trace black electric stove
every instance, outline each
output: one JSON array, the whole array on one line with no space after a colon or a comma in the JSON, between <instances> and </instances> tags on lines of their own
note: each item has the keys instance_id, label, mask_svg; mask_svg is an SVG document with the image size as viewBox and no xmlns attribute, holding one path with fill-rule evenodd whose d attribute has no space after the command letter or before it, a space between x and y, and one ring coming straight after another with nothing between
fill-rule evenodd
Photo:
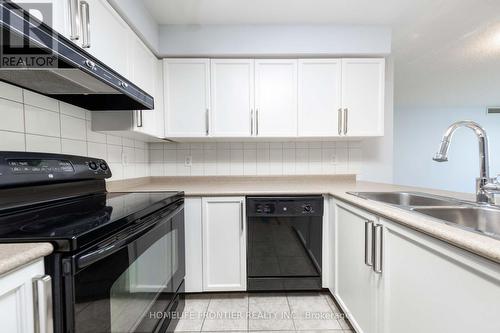
<instances>
[{"instance_id":1,"label":"black electric stove","mask_svg":"<svg viewBox=\"0 0 500 333\"><path fill-rule=\"evenodd\" d=\"M55 332L155 332L166 328L170 317L158 313L178 311L183 307L184 253L184 192L157 192L107 193L104 179L111 177L111 171L105 161L101 159L64 155L34 153L0 152L0 243L25 242L51 242L54 247L54 253L45 259L46 272L52 280L53 302L53 321L47 321L48 329L52 326ZM132 313L122 314L133 309Z\"/></svg>"},{"instance_id":2,"label":"black electric stove","mask_svg":"<svg viewBox=\"0 0 500 333\"><path fill-rule=\"evenodd\" d=\"M0 242L53 242L56 251L63 252L78 250L91 244L135 221L139 218L147 215L182 198L182 193L176 192L141 192L139 193L99 193L26 207L4 212L0 211Z\"/></svg>"}]
</instances>

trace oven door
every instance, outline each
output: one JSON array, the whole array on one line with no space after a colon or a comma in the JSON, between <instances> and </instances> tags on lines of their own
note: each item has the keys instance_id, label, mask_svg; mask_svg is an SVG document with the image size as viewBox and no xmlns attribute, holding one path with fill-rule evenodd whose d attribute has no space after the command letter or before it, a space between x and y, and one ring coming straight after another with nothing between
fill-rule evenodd
<instances>
[{"instance_id":1,"label":"oven door","mask_svg":"<svg viewBox=\"0 0 500 333\"><path fill-rule=\"evenodd\" d=\"M70 260L74 273L66 275L64 280L66 311L66 322L67 332L83 333L88 332L153 332L168 320L168 316L157 314L167 312L178 288L174 279L177 268L185 260L177 255L178 251L176 244L183 235L179 235L178 228L172 228L176 224L183 224L183 201L174 206L138 221L137 225L130 227L87 251L74 256Z\"/></svg>"}]
</instances>

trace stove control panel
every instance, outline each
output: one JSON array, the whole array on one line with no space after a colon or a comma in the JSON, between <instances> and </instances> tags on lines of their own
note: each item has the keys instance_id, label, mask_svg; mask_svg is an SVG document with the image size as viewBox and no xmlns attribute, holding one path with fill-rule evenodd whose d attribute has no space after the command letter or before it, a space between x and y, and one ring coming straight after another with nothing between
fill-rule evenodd
<instances>
[{"instance_id":1,"label":"stove control panel","mask_svg":"<svg viewBox=\"0 0 500 333\"><path fill-rule=\"evenodd\" d=\"M13 159L7 161L13 174L36 174L61 173L73 173L74 169L72 165L69 161L65 160L53 160L31 159Z\"/></svg>"},{"instance_id":2,"label":"stove control panel","mask_svg":"<svg viewBox=\"0 0 500 333\"><path fill-rule=\"evenodd\" d=\"M11 186L20 186L26 184L61 181L103 179L111 177L111 172L108 165L104 160L100 159L78 156L38 153L14 152L0 152L0 187Z\"/></svg>"}]
</instances>

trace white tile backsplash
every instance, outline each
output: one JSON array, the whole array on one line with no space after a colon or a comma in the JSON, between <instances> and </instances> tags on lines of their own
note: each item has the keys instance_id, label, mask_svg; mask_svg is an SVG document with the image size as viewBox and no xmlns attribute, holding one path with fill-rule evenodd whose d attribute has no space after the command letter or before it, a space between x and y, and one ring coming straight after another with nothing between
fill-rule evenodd
<instances>
[{"instance_id":1,"label":"white tile backsplash","mask_svg":"<svg viewBox=\"0 0 500 333\"><path fill-rule=\"evenodd\" d=\"M61 150L63 154L77 155L84 156L88 155L87 150L87 143L86 141L82 141L62 138L61 143L62 150Z\"/></svg>"},{"instance_id":2,"label":"white tile backsplash","mask_svg":"<svg viewBox=\"0 0 500 333\"><path fill-rule=\"evenodd\" d=\"M0 119L3 119L0 123L0 130L16 131L20 132L24 131L24 108L22 103L20 103L4 99L0 99Z\"/></svg>"},{"instance_id":3,"label":"white tile backsplash","mask_svg":"<svg viewBox=\"0 0 500 333\"><path fill-rule=\"evenodd\" d=\"M38 135L26 134L26 151L33 152L59 153L61 153L61 138L56 137L42 136Z\"/></svg>"},{"instance_id":4,"label":"white tile backsplash","mask_svg":"<svg viewBox=\"0 0 500 333\"><path fill-rule=\"evenodd\" d=\"M91 112L75 106L4 83L0 83L0 116L2 120L0 124L0 151L23 151L59 153L88 156L107 160L113 173L113 180L118 179L149 176L149 147L145 142L123 138L119 136L109 135L92 131L91 126ZM124 150L126 157L122 156Z\"/></svg>"},{"instance_id":5,"label":"white tile backsplash","mask_svg":"<svg viewBox=\"0 0 500 333\"><path fill-rule=\"evenodd\" d=\"M149 144L150 161L150 174L156 176L249 175L297 175L320 174L344 174L359 173L361 161L361 151L359 142L321 142L244 142L190 143L155 143ZM192 166L185 166L186 157L192 157ZM337 143L339 147L337 152Z\"/></svg>"},{"instance_id":6,"label":"white tile backsplash","mask_svg":"<svg viewBox=\"0 0 500 333\"><path fill-rule=\"evenodd\" d=\"M157 143L147 144L143 141L91 131L91 112L5 83L0 83L0 150L28 151L62 153L90 156L107 160L113 173L113 179L122 179L149 176L254 175L290 175L359 173L362 161L362 151L360 141L262 142ZM185 166L186 157L192 157L192 166Z\"/></svg>"},{"instance_id":7,"label":"white tile backsplash","mask_svg":"<svg viewBox=\"0 0 500 333\"><path fill-rule=\"evenodd\" d=\"M61 137L71 139L78 140L82 140L86 141L86 120L61 114Z\"/></svg>"},{"instance_id":8,"label":"white tile backsplash","mask_svg":"<svg viewBox=\"0 0 500 333\"><path fill-rule=\"evenodd\" d=\"M38 94L28 90L23 90L24 102L24 104L33 106L51 111L58 112L59 112L59 102L56 100L40 94Z\"/></svg>"},{"instance_id":9,"label":"white tile backsplash","mask_svg":"<svg viewBox=\"0 0 500 333\"><path fill-rule=\"evenodd\" d=\"M23 133L12 132L4 131L0 131L0 151L25 151L26 147L25 138L25 134Z\"/></svg>"},{"instance_id":10,"label":"white tile backsplash","mask_svg":"<svg viewBox=\"0 0 500 333\"><path fill-rule=\"evenodd\" d=\"M73 105L62 102L60 102L60 108L61 114L62 114L86 120L86 110Z\"/></svg>"},{"instance_id":11,"label":"white tile backsplash","mask_svg":"<svg viewBox=\"0 0 500 333\"><path fill-rule=\"evenodd\" d=\"M25 105L25 127L26 133L33 134L56 137L61 137L60 120L60 114L57 112L47 110L33 106L29 105Z\"/></svg>"},{"instance_id":12,"label":"white tile backsplash","mask_svg":"<svg viewBox=\"0 0 500 333\"><path fill-rule=\"evenodd\" d=\"M23 90L13 85L8 84L3 82L0 82L0 98L6 99L19 102L22 103L23 101Z\"/></svg>"}]
</instances>

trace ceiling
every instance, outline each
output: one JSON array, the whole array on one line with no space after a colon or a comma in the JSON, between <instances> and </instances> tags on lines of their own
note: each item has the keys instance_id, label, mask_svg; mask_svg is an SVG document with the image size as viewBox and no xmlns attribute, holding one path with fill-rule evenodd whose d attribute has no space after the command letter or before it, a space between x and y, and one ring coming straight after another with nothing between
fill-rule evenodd
<instances>
[{"instance_id":1,"label":"ceiling","mask_svg":"<svg viewBox=\"0 0 500 333\"><path fill-rule=\"evenodd\" d=\"M395 95L396 103L411 103L422 99L443 101L442 96L447 96L447 102L461 105L483 103L500 105L500 0L296 0L143 0L152 15L161 24L370 24L385 25L391 27L393 34L393 53L395 61Z\"/></svg>"},{"instance_id":2,"label":"ceiling","mask_svg":"<svg viewBox=\"0 0 500 333\"><path fill-rule=\"evenodd\" d=\"M387 0L381 1L363 0L234 0L143 0L153 15L160 24L300 24L342 23L355 24L385 24L393 21L406 11L416 7L413 3L428 3L432 0Z\"/></svg>"}]
</instances>

